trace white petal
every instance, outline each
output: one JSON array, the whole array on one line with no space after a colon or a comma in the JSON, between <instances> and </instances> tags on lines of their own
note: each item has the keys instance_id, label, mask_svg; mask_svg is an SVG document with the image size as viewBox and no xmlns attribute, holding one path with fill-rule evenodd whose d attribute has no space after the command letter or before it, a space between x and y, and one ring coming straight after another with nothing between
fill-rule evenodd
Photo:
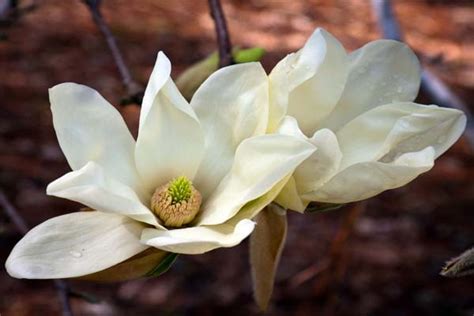
<instances>
[{"instance_id":1,"label":"white petal","mask_svg":"<svg viewBox=\"0 0 474 316\"><path fill-rule=\"evenodd\" d=\"M303 193L315 190L329 180L339 169L342 158L342 154L335 134L328 129L321 129L314 134L309 141L318 149L296 169L294 175L297 186L299 192Z\"/></svg>"},{"instance_id":2,"label":"white petal","mask_svg":"<svg viewBox=\"0 0 474 316\"><path fill-rule=\"evenodd\" d=\"M403 154L394 161L390 163L376 162L362 162L351 166L340 172L322 187L315 191L303 195L304 198L314 201L332 203L347 203L369 198L389 189L401 187L414 179L419 175L431 169L434 163L435 153L433 147L428 147L418 152L408 153Z\"/></svg>"},{"instance_id":3,"label":"white petal","mask_svg":"<svg viewBox=\"0 0 474 316\"><path fill-rule=\"evenodd\" d=\"M175 177L183 175L193 180L203 155L204 149L204 140L200 125L193 110L178 90L170 77L170 63L166 56L160 52L145 93L140 120L140 125L135 154L137 168L148 191L151 192L157 187L164 184Z\"/></svg>"},{"instance_id":4,"label":"white petal","mask_svg":"<svg viewBox=\"0 0 474 316\"><path fill-rule=\"evenodd\" d=\"M118 264L104 270L91 274L80 277L80 280L107 282L120 282L138 279L144 277L163 262L170 254L170 253L151 247L144 251Z\"/></svg>"},{"instance_id":5,"label":"white petal","mask_svg":"<svg viewBox=\"0 0 474 316\"><path fill-rule=\"evenodd\" d=\"M138 189L138 183L134 157L135 142L119 112L111 105L96 91L86 86L72 83L63 83L50 89L49 93L54 127L61 147L71 168L77 170L83 167L88 161L94 161L104 166L104 172L133 187Z\"/></svg>"},{"instance_id":6,"label":"white petal","mask_svg":"<svg viewBox=\"0 0 474 316\"><path fill-rule=\"evenodd\" d=\"M337 134L338 139L343 153L342 169L355 163L374 160L391 161L403 153L418 151L429 146L435 148L435 158L447 150L461 135L466 123L466 117L461 111L433 106L426 106L413 103L394 103L377 107L356 118L343 127Z\"/></svg>"},{"instance_id":7,"label":"white petal","mask_svg":"<svg viewBox=\"0 0 474 316\"><path fill-rule=\"evenodd\" d=\"M203 203L197 222L201 225L213 225L222 223L234 216L247 202L254 200L268 192L285 177L293 172L298 165L314 152L314 147L307 141L286 135L270 134L251 138L244 141L237 150L232 168L229 173L219 185L208 200Z\"/></svg>"},{"instance_id":8,"label":"white petal","mask_svg":"<svg viewBox=\"0 0 474 316\"><path fill-rule=\"evenodd\" d=\"M251 233L254 228L255 223L250 220L245 219L234 225L224 224L213 226L205 226L184 228L165 231L156 229L145 229L141 237L142 242L148 245L159 249L176 253L187 254L200 254L222 247L232 247L237 245Z\"/></svg>"},{"instance_id":9,"label":"white petal","mask_svg":"<svg viewBox=\"0 0 474 316\"><path fill-rule=\"evenodd\" d=\"M259 63L246 63L222 68L210 76L195 93L191 101L191 105L195 110L205 134L206 153L194 182L205 199L215 188L232 166L233 159L236 148L246 138L265 133L268 117L268 82L265 72Z\"/></svg>"},{"instance_id":10,"label":"white petal","mask_svg":"<svg viewBox=\"0 0 474 316\"><path fill-rule=\"evenodd\" d=\"M148 247L140 243L139 238L144 225L126 217L98 212L79 212L53 218L37 226L27 233L13 249L6 263L7 273L16 278L39 279L48 279L78 277L106 269L127 259L144 250Z\"/></svg>"},{"instance_id":11,"label":"white petal","mask_svg":"<svg viewBox=\"0 0 474 316\"><path fill-rule=\"evenodd\" d=\"M102 167L94 162L90 162L82 168L69 173L49 184L47 188L47 194L67 199L81 203L99 211L124 215L149 224L157 226L157 220L150 210L142 203L134 191L129 187L121 183L106 175Z\"/></svg>"},{"instance_id":12,"label":"white petal","mask_svg":"<svg viewBox=\"0 0 474 316\"><path fill-rule=\"evenodd\" d=\"M395 102L413 101L417 95L420 83L420 67L418 59L411 49L402 43L390 40L377 40L366 45L350 54L350 67L349 76L342 96L333 112L325 121L320 124L319 128L327 127L335 131L358 115L379 105Z\"/></svg>"},{"instance_id":13,"label":"white petal","mask_svg":"<svg viewBox=\"0 0 474 316\"><path fill-rule=\"evenodd\" d=\"M342 156L336 136L333 132L327 129L318 130L309 140L300 130L297 121L292 117L286 116L276 132L281 134L292 135L307 140L313 145L316 150L313 154L297 167L293 175L293 179L289 181L275 201L285 207L296 211L303 212L309 202L301 199L300 196L305 193L316 190L331 178L339 169Z\"/></svg>"},{"instance_id":14,"label":"white petal","mask_svg":"<svg viewBox=\"0 0 474 316\"><path fill-rule=\"evenodd\" d=\"M348 59L344 48L338 40L324 30L319 29L311 37L301 51L296 54L300 54L296 65L290 65L291 68L295 67L294 71L301 67L308 69L312 69L316 68L313 74L310 78L296 86L290 93L288 107L288 115L295 117L298 121L302 131L307 135L312 135L316 130L317 125L330 114L338 102L344 89L344 85L346 81L348 73ZM293 86L292 80L299 81L301 78L292 79L292 73L290 73L290 87ZM302 64L302 59L307 61Z\"/></svg>"},{"instance_id":15,"label":"white petal","mask_svg":"<svg viewBox=\"0 0 474 316\"><path fill-rule=\"evenodd\" d=\"M255 300L262 311L266 310L272 294L275 277L284 245L286 240L287 230L287 219L286 212L280 213L278 207L271 205L263 211L256 217L257 222L255 230L250 238L250 260L254 293Z\"/></svg>"},{"instance_id":16,"label":"white petal","mask_svg":"<svg viewBox=\"0 0 474 316\"><path fill-rule=\"evenodd\" d=\"M148 82L143 98L140 113L139 128L142 129L145 121L149 113L153 106L155 99L157 95L167 82L171 75L171 62L164 53L160 51L157 56L157 60L156 61Z\"/></svg>"},{"instance_id":17,"label":"white petal","mask_svg":"<svg viewBox=\"0 0 474 316\"><path fill-rule=\"evenodd\" d=\"M225 223L234 224L243 219L252 219L262 210L273 201L274 201L279 193L287 183L287 182L291 181L291 173L285 177L278 183L269 191L265 194L258 198L249 202L242 207L236 215Z\"/></svg>"},{"instance_id":18,"label":"white petal","mask_svg":"<svg viewBox=\"0 0 474 316\"><path fill-rule=\"evenodd\" d=\"M291 177L275 199L274 202L286 209L296 211L302 213L304 212L310 202L309 200L303 200L300 196L300 194L297 189L296 184L294 177Z\"/></svg>"}]
</instances>

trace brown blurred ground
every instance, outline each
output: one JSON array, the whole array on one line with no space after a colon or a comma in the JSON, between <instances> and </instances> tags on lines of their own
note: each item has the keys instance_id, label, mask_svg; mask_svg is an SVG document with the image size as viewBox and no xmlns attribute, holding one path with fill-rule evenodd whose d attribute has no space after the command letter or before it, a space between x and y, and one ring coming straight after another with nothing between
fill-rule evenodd
<instances>
[{"instance_id":1,"label":"brown blurred ground","mask_svg":"<svg viewBox=\"0 0 474 316\"><path fill-rule=\"evenodd\" d=\"M445 260L474 244L474 156L463 139L438 161L435 168L406 187L383 194L369 201L365 210L358 218L346 243L336 251L336 264L328 266L326 260L332 242L350 213L350 207L329 213L303 216L291 213L289 236L278 275L271 315L470 315L474 312L474 278L446 279L437 275ZM87 10L79 1L43 0L35 11L24 16L9 27L0 29L8 38L0 42L0 185L31 226L57 215L78 209L77 204L44 195L46 184L69 170L55 138L47 97L47 89L60 82L75 81L95 88L114 104L118 104L124 92L110 55ZM72 282L72 286L101 300L100 304L91 304L79 299L72 299L76 315L146 315L150 314L179 315L237 315L258 314L252 301L246 242L236 248L219 250L200 256L181 256L168 274L159 278L109 285ZM269 69L283 56L301 46L315 27L321 26L336 35L350 51L379 36L369 0L274 1L224 1L233 43L243 46L262 46L268 51L263 63ZM207 12L207 1L104 0L104 12L135 76L142 84L146 82L158 50L164 50L172 61L175 75L215 49L213 24ZM434 1L398 0L395 7L408 42L430 68L472 106L474 90L474 7L471 1ZM21 281L9 278L2 264L20 236L4 214L0 212L0 315L53 315L59 313L59 304L52 283L47 281ZM138 111L135 106L121 109L133 129Z\"/></svg>"}]
</instances>

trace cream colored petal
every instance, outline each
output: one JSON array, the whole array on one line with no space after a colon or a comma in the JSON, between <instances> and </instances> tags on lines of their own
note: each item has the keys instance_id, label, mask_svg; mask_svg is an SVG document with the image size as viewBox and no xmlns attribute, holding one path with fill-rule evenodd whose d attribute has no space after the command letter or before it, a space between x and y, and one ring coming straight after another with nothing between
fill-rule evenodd
<instances>
[{"instance_id":1,"label":"cream colored petal","mask_svg":"<svg viewBox=\"0 0 474 316\"><path fill-rule=\"evenodd\" d=\"M396 103L380 106L367 112L351 121L340 130L337 135L344 158L341 164L342 169L359 162L378 160L389 162L404 153L418 151L429 146L434 148L436 158L444 152L459 138L463 131L466 123L466 117L461 111L452 109L442 108L433 105L427 106L406 102L408 103Z\"/></svg>"},{"instance_id":2,"label":"cream colored petal","mask_svg":"<svg viewBox=\"0 0 474 316\"><path fill-rule=\"evenodd\" d=\"M153 225L158 225L156 218L152 213L140 200L134 191L129 187L106 175L102 167L94 162L90 162L82 168L69 173L49 184L47 188L47 194L67 199L81 203L93 209L108 213L113 213L127 216L139 221Z\"/></svg>"},{"instance_id":3,"label":"cream colored petal","mask_svg":"<svg viewBox=\"0 0 474 316\"><path fill-rule=\"evenodd\" d=\"M285 177L293 172L297 166L314 152L314 147L307 141L286 135L270 134L251 138L244 141L239 147L236 152L234 163L230 172L219 185L208 200L204 202L197 220L198 225L213 225L222 223L234 216L248 202L258 198L270 190Z\"/></svg>"},{"instance_id":4,"label":"cream colored petal","mask_svg":"<svg viewBox=\"0 0 474 316\"><path fill-rule=\"evenodd\" d=\"M362 162L351 166L340 172L322 187L315 191L310 193L304 194L303 197L313 201L332 203L347 203L366 199L376 195L386 190L401 187L414 179L419 175L431 169L434 163L435 155L435 150L431 147L427 147L421 151L403 154L391 163L377 162Z\"/></svg>"},{"instance_id":5,"label":"cream colored petal","mask_svg":"<svg viewBox=\"0 0 474 316\"><path fill-rule=\"evenodd\" d=\"M258 198L249 202L243 207L239 211L236 215L226 222L226 223L234 225L238 222L243 219L252 219L266 206L270 204L276 197L286 184L287 182L291 180L291 173L285 177L269 191L265 194Z\"/></svg>"},{"instance_id":6,"label":"cream colored petal","mask_svg":"<svg viewBox=\"0 0 474 316\"><path fill-rule=\"evenodd\" d=\"M259 63L246 63L222 68L209 77L194 94L191 103L202 125L205 136L205 154L194 182L204 198L208 197L232 166L235 150L244 139L265 133L268 117L268 81L265 72Z\"/></svg>"},{"instance_id":7,"label":"cream colored petal","mask_svg":"<svg viewBox=\"0 0 474 316\"><path fill-rule=\"evenodd\" d=\"M339 169L342 158L342 154L335 134L328 129L323 129L318 131L311 137L310 142L318 149L295 170L294 176L297 186L299 192L303 193L315 190L329 180Z\"/></svg>"},{"instance_id":8,"label":"cream colored petal","mask_svg":"<svg viewBox=\"0 0 474 316\"><path fill-rule=\"evenodd\" d=\"M294 177L291 177L275 199L274 202L281 206L285 209L296 211L301 213L305 213L304 212L310 202L309 200L303 200L300 195L297 189L296 184Z\"/></svg>"},{"instance_id":9,"label":"cream colored petal","mask_svg":"<svg viewBox=\"0 0 474 316\"><path fill-rule=\"evenodd\" d=\"M299 138L308 140L314 147L316 151L297 167L293 175L293 180L290 180L275 201L285 207L296 211L303 212L309 202L301 198L301 194L316 190L331 178L339 169L342 156L336 136L333 132L327 129L323 129L316 132L311 138L307 138L299 129L297 121L292 117L286 116L276 132L281 134L292 135Z\"/></svg>"},{"instance_id":10,"label":"cream colored petal","mask_svg":"<svg viewBox=\"0 0 474 316\"><path fill-rule=\"evenodd\" d=\"M73 83L64 83L51 88L49 92L53 122L60 146L66 157L71 169L76 170L81 169L88 161L94 161L104 166L104 172L122 182L138 190L139 183L136 172L134 156L135 142L119 112L111 105L96 91L86 86Z\"/></svg>"},{"instance_id":11,"label":"cream colored petal","mask_svg":"<svg viewBox=\"0 0 474 316\"><path fill-rule=\"evenodd\" d=\"M250 260L254 293L254 297L261 310L266 311L273 291L275 277L286 239L287 229L287 221L286 212L280 210L276 205L269 205L264 211L260 212L256 219L257 222L256 227L250 238Z\"/></svg>"},{"instance_id":12,"label":"cream colored petal","mask_svg":"<svg viewBox=\"0 0 474 316\"><path fill-rule=\"evenodd\" d=\"M107 269L80 277L80 280L107 282L120 282L132 280L145 277L148 273L161 264L170 254L170 253L151 247L144 251L122 262Z\"/></svg>"},{"instance_id":13,"label":"cream colored petal","mask_svg":"<svg viewBox=\"0 0 474 316\"><path fill-rule=\"evenodd\" d=\"M180 93L176 87L170 76L171 66L166 56L160 52L145 93L140 120L140 125L135 154L138 170L149 193L159 186L164 184L175 177L183 175L193 180L204 153L204 139L200 124L192 108Z\"/></svg>"},{"instance_id":14,"label":"cream colored petal","mask_svg":"<svg viewBox=\"0 0 474 316\"><path fill-rule=\"evenodd\" d=\"M222 247L232 247L237 245L251 233L254 228L255 223L250 220L244 219L235 225L225 224L210 226L193 227L169 230L167 231L155 229L144 229L141 239L144 244L166 251L183 254L200 254Z\"/></svg>"},{"instance_id":15,"label":"cream colored petal","mask_svg":"<svg viewBox=\"0 0 474 316\"><path fill-rule=\"evenodd\" d=\"M348 64L347 55L343 46L337 39L323 29L317 29L306 42L303 48L296 53L289 55L277 64L269 75L270 85L270 112L269 131L274 131L277 126L286 114L296 117L304 133L309 136L315 132L317 123L326 117L331 112L341 96L348 73Z\"/></svg>"},{"instance_id":16,"label":"cream colored petal","mask_svg":"<svg viewBox=\"0 0 474 316\"><path fill-rule=\"evenodd\" d=\"M402 43L390 40L377 40L366 45L350 54L350 67L349 76L342 96L331 115L319 125L319 128L327 127L335 131L360 114L377 106L394 102L413 101L417 95L420 83L420 66L417 57L409 47Z\"/></svg>"},{"instance_id":17,"label":"cream colored petal","mask_svg":"<svg viewBox=\"0 0 474 316\"><path fill-rule=\"evenodd\" d=\"M348 64L346 52L340 42L325 31L321 31L317 36L325 39L318 41L318 47L311 49L325 50L324 57L319 66L314 76L297 86L289 94L288 115L295 117L298 121L301 129L306 135L311 135L316 131L318 124L330 114L338 102L343 92L348 73Z\"/></svg>"},{"instance_id":18,"label":"cream colored petal","mask_svg":"<svg viewBox=\"0 0 474 316\"><path fill-rule=\"evenodd\" d=\"M86 275L106 269L127 259L145 250L148 246L141 244L139 238L144 226L140 223L126 217L93 211L74 213L53 218L35 227L24 236L13 249L6 263L7 272L13 277L31 279L51 279L76 277Z\"/></svg>"}]
</instances>

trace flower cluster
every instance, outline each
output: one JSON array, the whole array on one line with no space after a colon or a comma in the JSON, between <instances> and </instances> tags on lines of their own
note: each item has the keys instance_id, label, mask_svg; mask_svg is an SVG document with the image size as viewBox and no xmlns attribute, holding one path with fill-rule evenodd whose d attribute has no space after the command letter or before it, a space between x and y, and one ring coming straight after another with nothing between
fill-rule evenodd
<instances>
[{"instance_id":1,"label":"flower cluster","mask_svg":"<svg viewBox=\"0 0 474 316\"><path fill-rule=\"evenodd\" d=\"M234 247L253 232L255 225L254 218L272 202L288 209L303 212L310 202L345 203L366 199L386 190L403 186L433 166L435 159L449 148L462 134L467 119L461 111L413 103L420 85L420 68L417 58L407 46L395 41L381 40L372 42L349 54L335 38L322 29L317 29L301 50L287 56L267 75L259 63L246 63L222 68L207 78L194 94L190 102L186 101L170 77L171 65L167 57L160 52L146 89L141 108L138 138L134 140L117 110L93 89L73 83L63 83L49 90L54 127L60 144L72 171L51 183L46 190L48 194L82 203L93 210L73 213L53 218L34 228L16 245L6 263L7 272L13 277L38 279L80 277L107 278L113 270L116 277L122 279L143 275L155 268L169 253L199 254L221 247Z\"/></svg>"}]
</instances>

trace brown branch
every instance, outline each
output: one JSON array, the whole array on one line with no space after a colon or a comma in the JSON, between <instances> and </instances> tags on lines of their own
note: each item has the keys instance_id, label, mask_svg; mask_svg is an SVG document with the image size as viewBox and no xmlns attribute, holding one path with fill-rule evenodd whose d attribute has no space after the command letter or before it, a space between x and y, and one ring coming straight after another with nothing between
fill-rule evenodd
<instances>
[{"instance_id":1,"label":"brown branch","mask_svg":"<svg viewBox=\"0 0 474 316\"><path fill-rule=\"evenodd\" d=\"M141 104L144 92L144 90L142 86L134 80L129 69L126 64L122 54L118 46L115 38L104 19L101 13L100 8L101 0L82 0L86 5L88 7L94 21L104 37L105 40L122 79L122 82L127 91L126 104L133 103Z\"/></svg>"},{"instance_id":2,"label":"brown branch","mask_svg":"<svg viewBox=\"0 0 474 316\"><path fill-rule=\"evenodd\" d=\"M25 221L15 208L10 202L2 191L0 191L0 205L4 208L5 212L17 228L23 235L27 233L29 229ZM70 291L69 287L65 281L57 278L54 282L62 308L62 316L73 316L71 306L69 301L69 297Z\"/></svg>"},{"instance_id":3,"label":"brown branch","mask_svg":"<svg viewBox=\"0 0 474 316\"><path fill-rule=\"evenodd\" d=\"M441 106L459 109L465 113L468 120L467 127L465 131L465 135L470 143L471 147L474 147L474 122L472 119L472 115L470 110L458 96L433 73L426 69L422 69L421 81L421 85L420 89L435 103ZM372 0L374 10L384 38L403 41L403 37L400 26L393 11L391 0Z\"/></svg>"},{"instance_id":4,"label":"brown branch","mask_svg":"<svg viewBox=\"0 0 474 316\"><path fill-rule=\"evenodd\" d=\"M233 64L234 62L232 55L232 47L227 27L225 16L221 5L220 0L208 0L211 15L214 21L218 45L219 57L219 67L224 67Z\"/></svg>"},{"instance_id":5,"label":"brown branch","mask_svg":"<svg viewBox=\"0 0 474 316\"><path fill-rule=\"evenodd\" d=\"M7 0L0 4L0 26L9 26L13 23L19 19L24 15L33 11L37 8L37 0L32 0L27 4L22 4L20 5L19 1L15 0L11 0L9 1Z\"/></svg>"}]
</instances>

